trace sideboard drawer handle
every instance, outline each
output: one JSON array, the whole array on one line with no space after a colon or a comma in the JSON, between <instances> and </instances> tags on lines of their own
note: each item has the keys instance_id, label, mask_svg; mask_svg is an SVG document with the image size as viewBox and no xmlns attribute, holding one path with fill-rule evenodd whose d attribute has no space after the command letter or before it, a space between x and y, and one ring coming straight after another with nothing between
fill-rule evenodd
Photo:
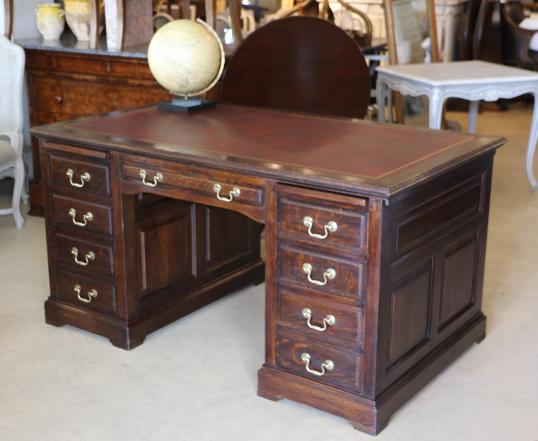
<instances>
[{"instance_id":1,"label":"sideboard drawer handle","mask_svg":"<svg viewBox=\"0 0 538 441\"><path fill-rule=\"evenodd\" d=\"M93 251L90 251L85 254L84 259L85 260L79 260L78 257L79 252L78 248L72 246L71 253L74 257L74 260L77 265L85 267L89 265L89 263L95 260L95 255Z\"/></svg>"},{"instance_id":2,"label":"sideboard drawer handle","mask_svg":"<svg viewBox=\"0 0 538 441\"><path fill-rule=\"evenodd\" d=\"M315 325L311 323L312 313L311 308L305 308L302 310L302 314L305 319L307 319L307 326L311 329L318 331L323 332L327 330L329 326L335 325L336 319L334 315L330 314L326 315L323 319L323 326Z\"/></svg>"},{"instance_id":3,"label":"sideboard drawer handle","mask_svg":"<svg viewBox=\"0 0 538 441\"><path fill-rule=\"evenodd\" d=\"M302 353L301 358L306 367L307 372L316 376L321 376L325 375L327 371L332 371L335 366L333 360L325 360L321 365L321 372L314 369L310 368L311 356L309 353Z\"/></svg>"},{"instance_id":4,"label":"sideboard drawer handle","mask_svg":"<svg viewBox=\"0 0 538 441\"><path fill-rule=\"evenodd\" d=\"M147 170L141 169L139 173L139 175L142 179L142 181L143 185L154 188L155 187L157 187L158 183L162 182L163 180L163 174L159 172L157 172L154 176L152 181L146 181L147 174Z\"/></svg>"},{"instance_id":5,"label":"sideboard drawer handle","mask_svg":"<svg viewBox=\"0 0 538 441\"><path fill-rule=\"evenodd\" d=\"M80 177L80 182L78 183L73 181L74 176L75 174L73 170L74 169L68 168L66 172L66 174L69 179L70 184L72 187L79 188L83 188L85 184L91 180L91 176L89 172L84 172Z\"/></svg>"},{"instance_id":6,"label":"sideboard drawer handle","mask_svg":"<svg viewBox=\"0 0 538 441\"><path fill-rule=\"evenodd\" d=\"M313 218L309 216L305 216L303 219L303 225L309 229L307 231L309 236L314 238L321 239L326 239L329 235L329 233L333 233L337 231L338 226L336 222L331 221L324 225L324 234L318 234L312 232L313 222Z\"/></svg>"},{"instance_id":7,"label":"sideboard drawer handle","mask_svg":"<svg viewBox=\"0 0 538 441\"><path fill-rule=\"evenodd\" d=\"M69 215L72 219L73 224L77 226L83 227L87 226L89 222L93 221L93 214L90 212L85 213L83 216L83 221L81 222L77 221L76 218L77 213L76 209L72 208L68 211Z\"/></svg>"},{"instance_id":8,"label":"sideboard drawer handle","mask_svg":"<svg viewBox=\"0 0 538 441\"><path fill-rule=\"evenodd\" d=\"M312 265L306 262L303 266L303 271L307 276L308 281L312 284L320 286L323 286L327 284L329 280L333 280L336 276L336 271L332 268L327 268L323 274L323 281L316 280L311 278L311 276L313 269Z\"/></svg>"},{"instance_id":9,"label":"sideboard drawer handle","mask_svg":"<svg viewBox=\"0 0 538 441\"><path fill-rule=\"evenodd\" d=\"M217 199L221 201L229 203L230 202L232 202L235 197L239 197L241 193L240 189L239 188L234 186L230 192L229 190L229 194L228 197L219 195L222 189L221 185L217 183L218 184L214 184L213 189L216 194Z\"/></svg>"},{"instance_id":10,"label":"sideboard drawer handle","mask_svg":"<svg viewBox=\"0 0 538 441\"><path fill-rule=\"evenodd\" d=\"M88 304L98 297L98 293L97 290L93 289L89 290L86 295L82 294L82 289L80 285L76 284L73 289L74 289L75 294L77 294L77 298L82 302Z\"/></svg>"}]
</instances>

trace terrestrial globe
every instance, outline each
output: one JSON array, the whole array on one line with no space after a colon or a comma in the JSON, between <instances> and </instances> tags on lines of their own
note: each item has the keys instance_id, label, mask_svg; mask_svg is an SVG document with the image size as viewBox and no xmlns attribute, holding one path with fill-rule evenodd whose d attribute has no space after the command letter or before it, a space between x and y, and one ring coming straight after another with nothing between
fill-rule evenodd
<instances>
[{"instance_id":1,"label":"terrestrial globe","mask_svg":"<svg viewBox=\"0 0 538 441\"><path fill-rule=\"evenodd\" d=\"M148 61L150 69L157 82L174 95L180 96L185 98L200 95L209 90L217 83L223 71L225 58L222 44L214 30L201 20L197 21L183 19L173 21L161 27L155 34L150 43L148 51Z\"/></svg>"}]
</instances>

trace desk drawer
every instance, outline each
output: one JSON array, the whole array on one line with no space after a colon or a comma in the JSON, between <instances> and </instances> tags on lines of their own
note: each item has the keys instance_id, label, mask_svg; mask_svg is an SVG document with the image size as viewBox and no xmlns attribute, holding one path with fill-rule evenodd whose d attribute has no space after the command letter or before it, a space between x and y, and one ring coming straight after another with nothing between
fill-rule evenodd
<instances>
[{"instance_id":1,"label":"desk drawer","mask_svg":"<svg viewBox=\"0 0 538 441\"><path fill-rule=\"evenodd\" d=\"M66 225L85 231L90 231L112 235L112 223L111 208L108 206L83 201L68 197L52 194L52 216L55 223Z\"/></svg>"},{"instance_id":2,"label":"desk drawer","mask_svg":"<svg viewBox=\"0 0 538 441\"><path fill-rule=\"evenodd\" d=\"M98 164L82 157L67 157L50 152L50 181L52 186L57 188L68 189L77 193L89 193L101 196L110 197L110 182L109 169L106 164Z\"/></svg>"},{"instance_id":3,"label":"desk drawer","mask_svg":"<svg viewBox=\"0 0 538 441\"><path fill-rule=\"evenodd\" d=\"M114 274L113 259L113 251L112 247L98 244L92 241L84 240L61 234L56 234L56 259L73 270L95 272L103 275L110 276Z\"/></svg>"},{"instance_id":4,"label":"desk drawer","mask_svg":"<svg viewBox=\"0 0 538 441\"><path fill-rule=\"evenodd\" d=\"M336 302L329 296L312 292L304 291L300 292L283 288L279 290L278 324L303 335L310 340L315 339L327 342L348 350L362 350L364 335L364 309L347 304Z\"/></svg>"},{"instance_id":5,"label":"desk drawer","mask_svg":"<svg viewBox=\"0 0 538 441\"><path fill-rule=\"evenodd\" d=\"M94 279L66 272L60 271L58 275L57 294L58 298L62 300L76 305L82 307L105 313L116 313L116 290L114 285Z\"/></svg>"},{"instance_id":6,"label":"desk drawer","mask_svg":"<svg viewBox=\"0 0 538 441\"><path fill-rule=\"evenodd\" d=\"M188 195L190 200L231 209L243 206L263 209L265 193L263 180L238 174L192 166L188 167L163 161L147 159L142 163L138 157L125 156L122 167L122 180L131 187L131 191L148 192L165 195Z\"/></svg>"},{"instance_id":7,"label":"desk drawer","mask_svg":"<svg viewBox=\"0 0 538 441\"><path fill-rule=\"evenodd\" d=\"M352 252L366 254L367 252L368 201L363 198L355 198L316 191L295 188L288 186L278 185L278 192L277 231L278 235L305 242L317 247L328 247L336 249L346 248Z\"/></svg>"},{"instance_id":8,"label":"desk drawer","mask_svg":"<svg viewBox=\"0 0 538 441\"><path fill-rule=\"evenodd\" d=\"M357 353L342 351L327 345L311 342L292 335L280 334L277 339L277 365L290 372L318 382L355 390L362 388L362 356Z\"/></svg>"},{"instance_id":9,"label":"desk drawer","mask_svg":"<svg viewBox=\"0 0 538 441\"><path fill-rule=\"evenodd\" d=\"M359 260L351 261L331 255L314 253L285 243L279 246L277 253L277 274L281 283L294 285L300 289L312 290L349 297L361 302L363 297L366 262Z\"/></svg>"}]
</instances>

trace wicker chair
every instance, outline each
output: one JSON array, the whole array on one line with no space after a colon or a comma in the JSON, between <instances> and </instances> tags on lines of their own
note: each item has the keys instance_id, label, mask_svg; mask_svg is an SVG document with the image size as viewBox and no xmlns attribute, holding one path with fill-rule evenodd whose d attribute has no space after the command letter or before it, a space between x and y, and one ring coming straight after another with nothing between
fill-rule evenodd
<instances>
[{"instance_id":1,"label":"wicker chair","mask_svg":"<svg viewBox=\"0 0 538 441\"><path fill-rule=\"evenodd\" d=\"M20 202L24 187L25 173L22 156L23 150L23 109L23 85L25 58L24 50L13 43L6 37L0 34L0 160L0 178L11 177L15 179L11 208L0 209L0 215L13 215L17 228L22 228L24 220L20 212Z\"/></svg>"}]
</instances>

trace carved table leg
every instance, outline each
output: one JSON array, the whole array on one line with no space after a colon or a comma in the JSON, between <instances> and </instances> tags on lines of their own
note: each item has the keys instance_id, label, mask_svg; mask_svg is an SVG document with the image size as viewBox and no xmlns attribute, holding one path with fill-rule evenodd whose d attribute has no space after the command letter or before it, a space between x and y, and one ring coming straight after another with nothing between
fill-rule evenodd
<instances>
[{"instance_id":1,"label":"carved table leg","mask_svg":"<svg viewBox=\"0 0 538 441\"><path fill-rule=\"evenodd\" d=\"M469 105L468 124L468 132L471 133L475 133L476 131L476 125L478 109L479 105L479 101L470 101Z\"/></svg>"},{"instance_id":2,"label":"carved table leg","mask_svg":"<svg viewBox=\"0 0 538 441\"><path fill-rule=\"evenodd\" d=\"M378 78L377 83L376 94L376 98L378 109L377 118L378 122L385 122L385 112L386 86L382 79Z\"/></svg>"},{"instance_id":3,"label":"carved table leg","mask_svg":"<svg viewBox=\"0 0 538 441\"><path fill-rule=\"evenodd\" d=\"M443 108L443 104L444 100L440 90L435 88L429 96L429 128L434 129L440 129L441 127Z\"/></svg>"}]
</instances>

